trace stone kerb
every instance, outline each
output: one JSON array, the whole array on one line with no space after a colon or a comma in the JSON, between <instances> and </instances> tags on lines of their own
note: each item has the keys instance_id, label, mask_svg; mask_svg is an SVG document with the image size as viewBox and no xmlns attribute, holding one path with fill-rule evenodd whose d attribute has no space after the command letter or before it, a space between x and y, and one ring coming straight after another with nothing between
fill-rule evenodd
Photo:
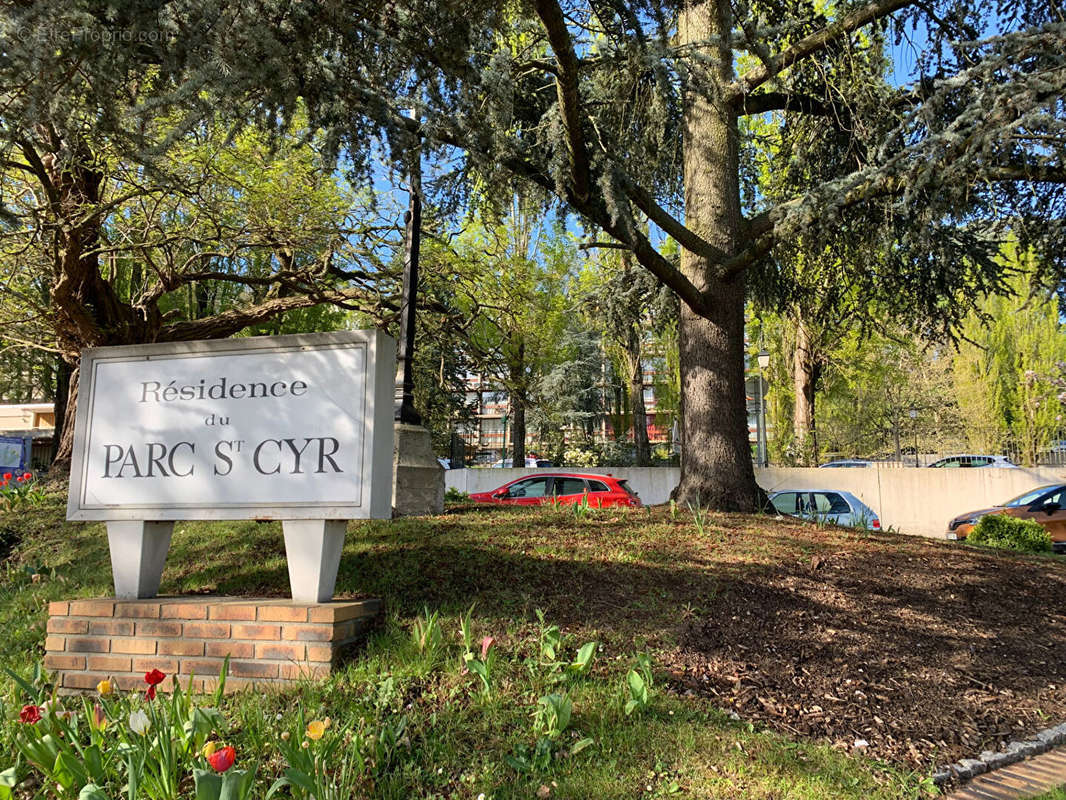
<instances>
[{"instance_id":1,"label":"stone kerb","mask_svg":"<svg viewBox=\"0 0 1066 800\"><path fill-rule=\"evenodd\" d=\"M313 603L227 597L164 597L129 601L112 598L52 602L49 607L44 666L55 675L57 688L64 693L92 690L101 680L110 679L119 689L143 689L143 674L157 668L169 675L161 688L169 689L177 679L184 688L191 678L194 691L213 691L225 660L229 658L226 691L329 676L346 648L360 640L382 615L382 601L375 599Z\"/></svg>"}]
</instances>

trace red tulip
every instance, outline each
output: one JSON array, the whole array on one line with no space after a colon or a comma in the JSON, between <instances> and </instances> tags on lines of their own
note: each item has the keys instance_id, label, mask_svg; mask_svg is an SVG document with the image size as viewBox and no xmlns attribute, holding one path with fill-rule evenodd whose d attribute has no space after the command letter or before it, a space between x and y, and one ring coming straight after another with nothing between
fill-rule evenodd
<instances>
[{"instance_id":1,"label":"red tulip","mask_svg":"<svg viewBox=\"0 0 1066 800\"><path fill-rule=\"evenodd\" d=\"M26 705L21 709L19 717L21 722L25 724L33 724L39 722L42 718L41 707L30 704L31 705Z\"/></svg>"},{"instance_id":2,"label":"red tulip","mask_svg":"<svg viewBox=\"0 0 1066 800\"><path fill-rule=\"evenodd\" d=\"M150 686L153 687L161 683L166 678L166 674L157 669L152 669L151 671L146 673L144 677L145 682Z\"/></svg>"},{"instance_id":3,"label":"red tulip","mask_svg":"<svg viewBox=\"0 0 1066 800\"><path fill-rule=\"evenodd\" d=\"M23 481L24 480L30 480L32 477L32 473L29 472L25 472L22 476Z\"/></svg>"},{"instance_id":4,"label":"red tulip","mask_svg":"<svg viewBox=\"0 0 1066 800\"><path fill-rule=\"evenodd\" d=\"M3 480L8 481L13 477L12 473L8 472L3 474Z\"/></svg>"},{"instance_id":5,"label":"red tulip","mask_svg":"<svg viewBox=\"0 0 1066 800\"><path fill-rule=\"evenodd\" d=\"M146 690L145 695L147 700L151 701L155 699L156 695L156 689L154 685L150 685Z\"/></svg>"},{"instance_id":6,"label":"red tulip","mask_svg":"<svg viewBox=\"0 0 1066 800\"><path fill-rule=\"evenodd\" d=\"M231 746L227 746L221 748L210 754L207 758L208 763L216 772L223 773L233 766L235 759L235 749Z\"/></svg>"}]
</instances>

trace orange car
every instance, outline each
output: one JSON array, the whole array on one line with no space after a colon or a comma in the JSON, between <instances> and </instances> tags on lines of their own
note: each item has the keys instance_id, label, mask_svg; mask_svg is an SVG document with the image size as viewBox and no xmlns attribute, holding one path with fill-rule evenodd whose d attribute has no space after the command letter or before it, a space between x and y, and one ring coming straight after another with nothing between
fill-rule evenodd
<instances>
[{"instance_id":1,"label":"orange car","mask_svg":"<svg viewBox=\"0 0 1066 800\"><path fill-rule=\"evenodd\" d=\"M1037 488L1000 505L959 515L948 524L947 539L965 539L982 517L991 514L1005 514L1022 519L1034 520L1043 526L1051 536L1054 551L1066 553L1066 484L1055 484Z\"/></svg>"}]
</instances>

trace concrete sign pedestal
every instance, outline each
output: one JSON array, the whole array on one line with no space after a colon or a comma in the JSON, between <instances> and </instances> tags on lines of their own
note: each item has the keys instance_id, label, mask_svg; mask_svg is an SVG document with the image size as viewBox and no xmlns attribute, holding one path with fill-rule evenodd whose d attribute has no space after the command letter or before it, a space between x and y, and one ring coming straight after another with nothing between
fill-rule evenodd
<instances>
[{"instance_id":1,"label":"concrete sign pedestal","mask_svg":"<svg viewBox=\"0 0 1066 800\"><path fill-rule=\"evenodd\" d=\"M293 602L318 603L327 601L333 596L347 525L347 520L287 520L282 522L291 592Z\"/></svg>"},{"instance_id":2,"label":"concrete sign pedestal","mask_svg":"<svg viewBox=\"0 0 1066 800\"><path fill-rule=\"evenodd\" d=\"M443 512L445 485L444 470L433 451L431 433L423 427L396 422L395 431L393 466L394 478L392 503L394 516L410 516L435 515Z\"/></svg>"},{"instance_id":3,"label":"concrete sign pedestal","mask_svg":"<svg viewBox=\"0 0 1066 800\"><path fill-rule=\"evenodd\" d=\"M158 592L173 529L173 522L129 521L107 521L108 540L116 597L122 599L151 598Z\"/></svg>"}]
</instances>

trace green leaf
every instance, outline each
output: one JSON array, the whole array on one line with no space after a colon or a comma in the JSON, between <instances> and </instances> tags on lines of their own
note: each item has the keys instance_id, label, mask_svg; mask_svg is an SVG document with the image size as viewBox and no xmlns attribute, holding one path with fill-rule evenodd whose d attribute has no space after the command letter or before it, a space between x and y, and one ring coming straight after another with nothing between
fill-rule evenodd
<instances>
[{"instance_id":1,"label":"green leaf","mask_svg":"<svg viewBox=\"0 0 1066 800\"><path fill-rule=\"evenodd\" d=\"M594 739L587 737L576 742L570 749L571 755L576 755L588 747L594 744Z\"/></svg>"},{"instance_id":2,"label":"green leaf","mask_svg":"<svg viewBox=\"0 0 1066 800\"><path fill-rule=\"evenodd\" d=\"M222 791L223 779L218 775L208 770L200 769L193 769L195 788L195 800L219 800Z\"/></svg>"},{"instance_id":3,"label":"green leaf","mask_svg":"<svg viewBox=\"0 0 1066 800\"><path fill-rule=\"evenodd\" d=\"M37 704L39 699L39 691L19 675L8 668L4 666L3 670L16 684L23 692L26 698Z\"/></svg>"},{"instance_id":4,"label":"green leaf","mask_svg":"<svg viewBox=\"0 0 1066 800\"><path fill-rule=\"evenodd\" d=\"M290 768L286 770L285 777L291 784L302 789L310 794L316 794L317 788L312 778L302 771Z\"/></svg>"},{"instance_id":5,"label":"green leaf","mask_svg":"<svg viewBox=\"0 0 1066 800\"><path fill-rule=\"evenodd\" d=\"M222 785L219 800L243 800L247 795L251 786L253 775L252 771L231 769L222 776Z\"/></svg>"},{"instance_id":6,"label":"green leaf","mask_svg":"<svg viewBox=\"0 0 1066 800\"><path fill-rule=\"evenodd\" d=\"M644 679L638 671L632 669L627 675L627 681L631 694L634 699L647 701L647 687Z\"/></svg>"},{"instance_id":7,"label":"green leaf","mask_svg":"<svg viewBox=\"0 0 1066 800\"><path fill-rule=\"evenodd\" d=\"M79 793L78 800L109 800L108 796L95 784L91 783L85 785Z\"/></svg>"},{"instance_id":8,"label":"green leaf","mask_svg":"<svg viewBox=\"0 0 1066 800\"><path fill-rule=\"evenodd\" d=\"M592 641L587 643L581 647L574 662L569 665L568 670L575 674L582 675L586 674L589 670L597 649L597 642Z\"/></svg>"},{"instance_id":9,"label":"green leaf","mask_svg":"<svg viewBox=\"0 0 1066 800\"><path fill-rule=\"evenodd\" d=\"M105 783L107 779L104 768L102 753L97 745L92 745L84 749L82 755L87 773L93 782Z\"/></svg>"},{"instance_id":10,"label":"green leaf","mask_svg":"<svg viewBox=\"0 0 1066 800\"><path fill-rule=\"evenodd\" d=\"M282 789L291 785L287 778L283 777L277 780L270 788L267 793L264 800L269 800L274 794Z\"/></svg>"},{"instance_id":11,"label":"green leaf","mask_svg":"<svg viewBox=\"0 0 1066 800\"><path fill-rule=\"evenodd\" d=\"M88 782L88 775L80 762L70 753L64 750L59 752L56 758L53 777L55 781L68 790L78 785L83 785Z\"/></svg>"},{"instance_id":12,"label":"green leaf","mask_svg":"<svg viewBox=\"0 0 1066 800\"><path fill-rule=\"evenodd\" d=\"M12 791L19 783L15 767L11 767L0 773L0 800L10 800L14 796Z\"/></svg>"},{"instance_id":13,"label":"green leaf","mask_svg":"<svg viewBox=\"0 0 1066 800\"><path fill-rule=\"evenodd\" d=\"M531 772L531 766L527 759L519 759L509 754L504 756L504 762L513 769L519 772L526 773Z\"/></svg>"}]
</instances>

